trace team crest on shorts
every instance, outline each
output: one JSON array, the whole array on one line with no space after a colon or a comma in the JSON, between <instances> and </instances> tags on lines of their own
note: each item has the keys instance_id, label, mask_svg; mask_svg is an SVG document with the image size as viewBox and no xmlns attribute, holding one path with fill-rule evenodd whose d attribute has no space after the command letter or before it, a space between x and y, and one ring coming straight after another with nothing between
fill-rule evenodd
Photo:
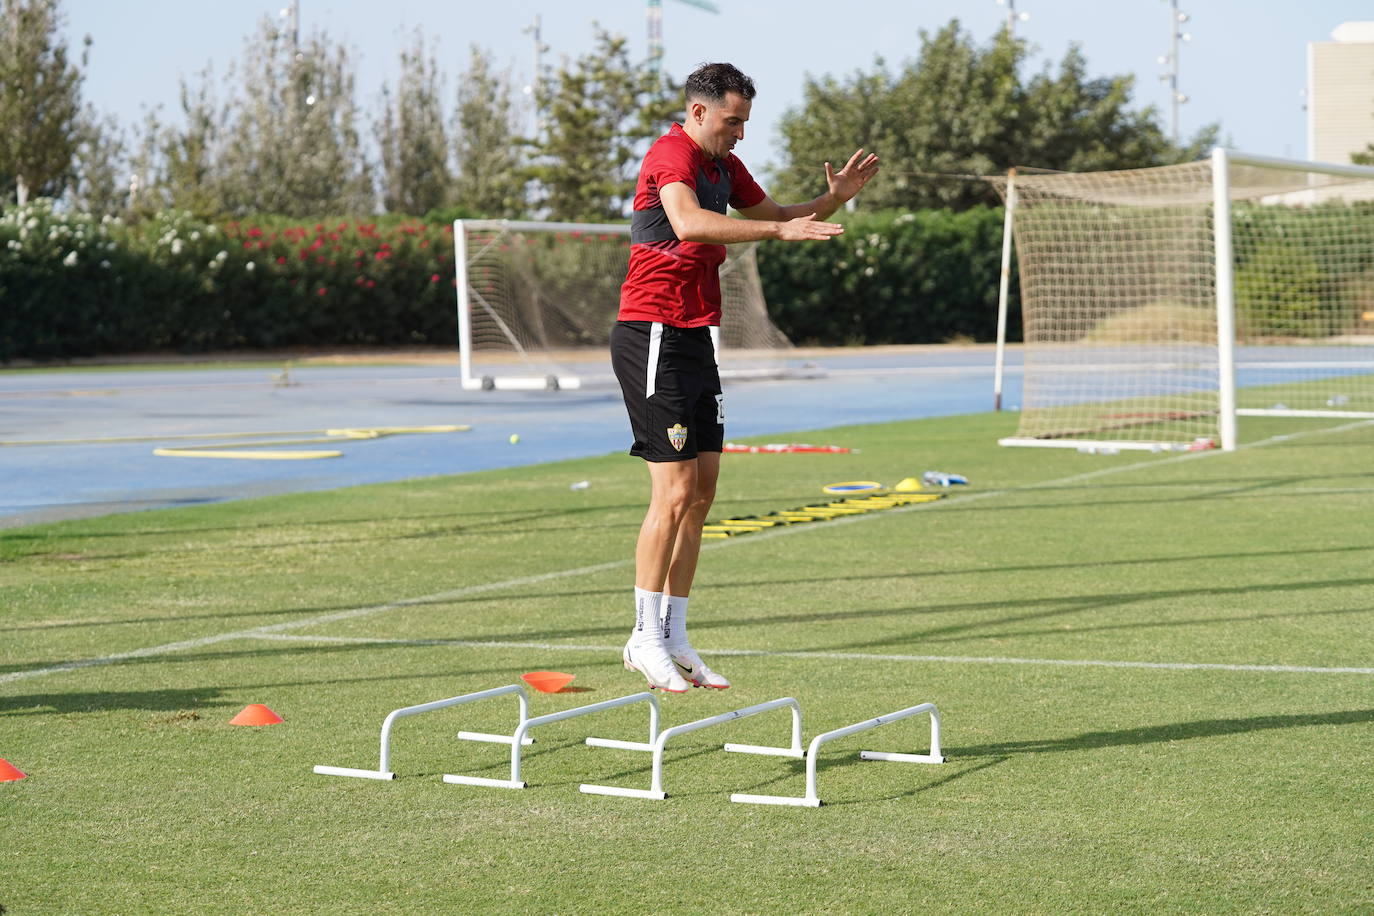
<instances>
[{"instance_id":1,"label":"team crest on shorts","mask_svg":"<svg viewBox=\"0 0 1374 916\"><path fill-rule=\"evenodd\" d=\"M669 442L678 452L686 445L688 429L680 424L676 423L666 430Z\"/></svg>"}]
</instances>

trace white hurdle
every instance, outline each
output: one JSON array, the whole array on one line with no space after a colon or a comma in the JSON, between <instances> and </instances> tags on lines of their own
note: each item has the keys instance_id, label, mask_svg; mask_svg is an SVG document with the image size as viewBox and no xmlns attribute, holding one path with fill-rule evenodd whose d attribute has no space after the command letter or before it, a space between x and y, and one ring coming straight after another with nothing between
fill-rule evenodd
<instances>
[{"instance_id":1,"label":"white hurdle","mask_svg":"<svg viewBox=\"0 0 1374 916\"><path fill-rule=\"evenodd\" d=\"M380 762L377 770L317 765L312 769L316 774L387 780L395 780L396 774L390 771L390 734L393 723L400 718L489 698L515 693L519 702L519 716L522 724L528 720L528 700L523 686L516 684L406 707L394 710L386 716L381 727L380 740ZM458 732L459 739L503 743L511 742L513 737L476 732ZM524 738L524 744L532 743L532 739Z\"/></svg>"},{"instance_id":2,"label":"white hurdle","mask_svg":"<svg viewBox=\"0 0 1374 916\"><path fill-rule=\"evenodd\" d=\"M521 747L532 742L526 735L534 727L640 702L650 703L649 738L651 743L658 737L659 715L658 697L646 691L631 695L552 713L529 719L523 717L512 736L502 738L511 744L511 767L509 780L450 774L443 774L443 781L447 783L521 789L526 788L528 784L521 780ZM588 737L585 743L620 747L631 746L631 742L613 742L609 739L598 739Z\"/></svg>"},{"instance_id":3,"label":"white hurdle","mask_svg":"<svg viewBox=\"0 0 1374 916\"><path fill-rule=\"evenodd\" d=\"M640 750L651 749L653 754L651 789L645 790L603 785L583 784L579 787L583 793L662 800L668 796L663 787L662 773L664 749L668 740L676 736L714 725L747 717L783 707L790 707L792 712L792 739L790 748L782 748L751 745L729 745L729 749L736 752L774 755L800 758L804 754L801 744L801 713L798 701L789 696L669 728L660 733L649 748L632 746L628 744L611 745Z\"/></svg>"},{"instance_id":4,"label":"white hurdle","mask_svg":"<svg viewBox=\"0 0 1374 916\"><path fill-rule=\"evenodd\" d=\"M781 796L735 793L730 796L732 802L818 807L822 804L817 791L817 758L820 747L829 741L898 721L922 713L929 712L931 721L930 753L925 755L868 751L860 751L860 759L939 764L946 762L940 751L940 720L937 708L933 703L923 703L899 711L820 734L811 741L806 753L806 793L804 797Z\"/></svg>"}]
</instances>

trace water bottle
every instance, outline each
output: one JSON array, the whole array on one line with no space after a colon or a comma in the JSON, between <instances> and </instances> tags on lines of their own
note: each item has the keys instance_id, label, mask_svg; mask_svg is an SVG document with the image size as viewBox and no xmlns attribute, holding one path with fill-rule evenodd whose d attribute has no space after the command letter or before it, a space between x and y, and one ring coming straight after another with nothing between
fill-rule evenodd
<instances>
[{"instance_id":1,"label":"water bottle","mask_svg":"<svg viewBox=\"0 0 1374 916\"><path fill-rule=\"evenodd\" d=\"M570 486L570 490L574 491L585 490L589 489L590 485L589 480L583 480L572 483Z\"/></svg>"},{"instance_id":2,"label":"water bottle","mask_svg":"<svg viewBox=\"0 0 1374 916\"><path fill-rule=\"evenodd\" d=\"M948 487L954 484L967 484L968 482L966 478L960 475L936 471L925 471L922 476L922 481L925 486L930 487L937 486Z\"/></svg>"}]
</instances>

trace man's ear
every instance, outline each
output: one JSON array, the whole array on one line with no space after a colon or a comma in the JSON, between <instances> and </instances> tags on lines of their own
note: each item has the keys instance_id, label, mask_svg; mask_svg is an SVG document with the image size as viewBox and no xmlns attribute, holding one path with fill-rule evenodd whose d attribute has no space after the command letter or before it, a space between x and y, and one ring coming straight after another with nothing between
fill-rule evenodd
<instances>
[{"instance_id":1,"label":"man's ear","mask_svg":"<svg viewBox=\"0 0 1374 916\"><path fill-rule=\"evenodd\" d=\"M706 110L706 106L701 101L695 101L689 104L688 111L689 117L694 121L698 123L703 123Z\"/></svg>"}]
</instances>

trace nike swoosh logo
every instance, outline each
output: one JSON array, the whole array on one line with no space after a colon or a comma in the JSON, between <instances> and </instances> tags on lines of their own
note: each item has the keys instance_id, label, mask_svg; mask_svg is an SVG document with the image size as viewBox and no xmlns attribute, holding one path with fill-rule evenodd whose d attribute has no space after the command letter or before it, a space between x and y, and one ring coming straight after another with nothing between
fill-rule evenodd
<instances>
[{"instance_id":1,"label":"nike swoosh logo","mask_svg":"<svg viewBox=\"0 0 1374 916\"><path fill-rule=\"evenodd\" d=\"M690 666L684 665L680 662L674 659L674 663L679 670L686 674L692 674L694 669Z\"/></svg>"}]
</instances>

